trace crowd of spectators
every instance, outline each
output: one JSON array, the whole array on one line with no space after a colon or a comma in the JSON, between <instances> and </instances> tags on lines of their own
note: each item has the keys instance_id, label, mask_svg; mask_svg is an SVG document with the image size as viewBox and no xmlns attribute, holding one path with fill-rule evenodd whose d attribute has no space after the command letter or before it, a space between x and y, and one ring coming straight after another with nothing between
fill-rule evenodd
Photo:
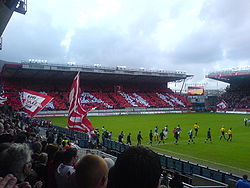
<instances>
[{"instance_id":1,"label":"crowd of spectators","mask_svg":"<svg viewBox=\"0 0 250 188\"><path fill-rule=\"evenodd\" d=\"M219 98L219 101L223 99L223 100L227 102L229 110L230 109L250 109L250 91L232 91L230 90L225 93Z\"/></svg>"},{"instance_id":2,"label":"crowd of spectators","mask_svg":"<svg viewBox=\"0 0 250 188\"><path fill-rule=\"evenodd\" d=\"M79 156L77 148L62 136L58 133L55 140L54 131L47 131L45 138L39 134L40 126L51 127L51 122L33 119L26 117L19 113L15 113L11 107L5 106L0 108L0 188L27 188L31 187L36 188L66 188L70 187L75 188L149 188L169 187L174 188L183 188L183 183L179 174L175 173L169 178L169 174L162 172L160 160L160 156L150 149L142 146L132 146L127 149L118 156L115 162L109 158L104 158L93 154L89 154L84 156ZM238 185L247 182L246 178L236 184Z\"/></svg>"},{"instance_id":3,"label":"crowd of spectators","mask_svg":"<svg viewBox=\"0 0 250 188\"><path fill-rule=\"evenodd\" d=\"M21 187L26 188L30 187L39 188L64 188L68 187L81 188L100 188L127 187L156 188L160 186L161 172L161 168L159 155L147 148L141 146L129 148L119 155L116 162L111 159L93 155L78 156L78 150L65 140L61 139L58 133L57 139L53 138L53 131L47 131L45 138L39 134L40 126L51 127L51 122L37 120L26 117L21 114L14 112L12 107L4 106L0 108L0 188L8 187L13 188Z\"/></svg>"}]
</instances>

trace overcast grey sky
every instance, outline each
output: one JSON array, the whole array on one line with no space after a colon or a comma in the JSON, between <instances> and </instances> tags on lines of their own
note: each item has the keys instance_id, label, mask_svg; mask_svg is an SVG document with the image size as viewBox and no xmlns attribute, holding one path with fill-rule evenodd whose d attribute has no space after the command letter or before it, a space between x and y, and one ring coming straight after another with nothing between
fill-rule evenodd
<instances>
[{"instance_id":1,"label":"overcast grey sky","mask_svg":"<svg viewBox=\"0 0 250 188\"><path fill-rule=\"evenodd\" d=\"M189 80L188 83L202 83L207 88L215 89L225 87L225 85L212 80L205 79L205 75L210 72L230 68L250 65L250 0L138 0L45 0L41 1L33 0L28 0L28 11L25 16L14 13L3 35L3 49L0 53L0 59L10 61L18 61L32 59L45 59L53 63L65 63L69 61L74 61L78 64L100 64L104 66L114 66L121 65L133 68L138 68L142 67L150 69L180 70L194 75L193 79ZM171 88L176 86L172 83Z\"/></svg>"}]
</instances>

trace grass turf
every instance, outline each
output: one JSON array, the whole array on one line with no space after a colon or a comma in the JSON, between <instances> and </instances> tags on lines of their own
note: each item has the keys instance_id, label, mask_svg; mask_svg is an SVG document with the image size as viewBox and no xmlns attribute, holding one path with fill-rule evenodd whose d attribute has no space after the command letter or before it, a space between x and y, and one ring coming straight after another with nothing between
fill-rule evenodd
<instances>
[{"instance_id":1,"label":"grass turf","mask_svg":"<svg viewBox=\"0 0 250 188\"><path fill-rule=\"evenodd\" d=\"M155 125L159 127L159 132L167 124L169 128L168 138L165 144L161 144L159 145L155 142L151 148L157 152L162 153L191 161L196 163L205 165L230 172L241 175L250 173L250 165L249 161L250 147L250 125L246 127L244 124L243 119L246 117L250 119L250 115L228 114L200 113L193 113L191 114L168 114L146 115L133 115L115 116L93 117L88 117L91 121L94 127L101 129L103 125L108 130L114 132L112 137L115 141L122 129L125 133L124 139L126 142L126 136L130 131L132 134L132 144L136 145L136 136L139 130L142 131L143 140L142 144L148 145L149 139L149 131L151 128L154 132ZM198 136L194 139L196 144L187 144L188 136L187 132L191 129L196 122L200 125ZM223 124L227 131L231 126L233 131L233 141L228 143L225 139L219 140L220 134L220 129ZM67 117L51 117L42 119L48 119L52 121L54 125L63 126L67 125ZM178 145L173 144L174 140L172 131L177 125L181 126L182 131ZM204 143L206 136L207 130L210 126L212 133L212 143Z\"/></svg>"}]
</instances>

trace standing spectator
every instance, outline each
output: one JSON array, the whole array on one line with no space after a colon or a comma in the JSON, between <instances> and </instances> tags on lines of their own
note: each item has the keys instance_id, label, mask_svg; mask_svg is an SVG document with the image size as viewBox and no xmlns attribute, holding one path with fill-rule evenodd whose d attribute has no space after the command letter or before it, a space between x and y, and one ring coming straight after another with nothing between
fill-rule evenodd
<instances>
[{"instance_id":1,"label":"standing spectator","mask_svg":"<svg viewBox=\"0 0 250 188\"><path fill-rule=\"evenodd\" d=\"M243 179L239 179L236 183L236 188L250 188L250 184L247 179L248 179L248 176L247 175L243 175Z\"/></svg>"},{"instance_id":2,"label":"standing spectator","mask_svg":"<svg viewBox=\"0 0 250 188\"><path fill-rule=\"evenodd\" d=\"M64 158L63 163L61 163L58 167L56 171L56 176L55 174L56 180L57 188L62 188L66 182L67 179L75 170L74 166L77 160L77 149L75 148L68 148L64 153Z\"/></svg>"},{"instance_id":3,"label":"standing spectator","mask_svg":"<svg viewBox=\"0 0 250 188\"><path fill-rule=\"evenodd\" d=\"M106 188L108 179L108 167L104 159L96 155L86 155L77 163L75 172L69 179L69 184L73 183L74 184L78 186L76 187L91 188ZM73 187L70 185L66 187Z\"/></svg>"}]
</instances>

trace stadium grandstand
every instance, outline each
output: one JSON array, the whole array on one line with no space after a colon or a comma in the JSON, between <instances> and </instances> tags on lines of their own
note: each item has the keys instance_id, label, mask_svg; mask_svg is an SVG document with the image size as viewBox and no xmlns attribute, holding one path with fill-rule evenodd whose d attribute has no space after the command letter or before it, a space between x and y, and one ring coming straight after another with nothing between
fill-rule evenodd
<instances>
[{"instance_id":1,"label":"stadium grandstand","mask_svg":"<svg viewBox=\"0 0 250 188\"><path fill-rule=\"evenodd\" d=\"M25 0L1 0L0 3L0 51L2 48L2 44L3 42L2 35L10 20L13 13L16 12L20 13L21 14L25 14L27 11L27 1Z\"/></svg>"},{"instance_id":2,"label":"stadium grandstand","mask_svg":"<svg viewBox=\"0 0 250 188\"><path fill-rule=\"evenodd\" d=\"M115 111L134 109L131 111L146 111L149 109L155 111L164 109L173 112L174 110L187 111L191 110L191 105L184 96L175 93L168 87L168 83L177 80L184 80L191 76L183 72L166 71L158 70L133 69L122 66L112 67L92 66L82 65L84 66L50 64L45 61L41 62L31 61L21 63L1 61L2 66L1 77L1 89L8 97L7 106L1 107L2 115L0 121L5 125L5 121L11 123L12 126L4 126L1 139L9 139L13 140L17 143L24 143L26 138L33 140L31 144L43 142L44 137L49 144L48 148L53 146L51 144L57 144L57 149L49 148L56 151L63 147L63 152L72 147L76 147L79 157L91 153L116 161L123 152L131 146L110 139L103 134L102 137L102 142L95 140L97 137L90 137L88 134L67 129L66 127L53 126L50 121L27 117L15 112L22 111L19 93L24 89L35 91L47 94L55 98L47 106L44 111L48 114L53 114L53 112L62 112L66 114L69 107L68 98L71 84L77 72L80 72L80 87L82 91L81 98L81 102L84 107L96 108L96 111ZM161 177L162 183L168 186L174 177L168 175L179 173L180 179L185 188L190 187L197 187L204 185L207 187L227 187L231 184L233 186L240 177L236 175L166 155L159 154L159 161L164 172ZM54 175L46 177L40 174L36 180L42 179L46 187L56 187L57 180L53 179ZM35 159L33 165L38 175L40 172ZM14 132L13 137L9 136L9 132ZM48 149L43 151L49 153ZM70 139L71 144L67 144ZM14 117L12 120L8 117Z\"/></svg>"},{"instance_id":3,"label":"stadium grandstand","mask_svg":"<svg viewBox=\"0 0 250 188\"><path fill-rule=\"evenodd\" d=\"M244 67L242 68L236 68L229 70L215 72L209 73L206 77L211 79L224 82L230 84L230 85L226 90L226 92L221 95L217 100L217 102L219 102L223 100L226 102L226 107L220 110L230 110L248 112L250 111L250 67Z\"/></svg>"},{"instance_id":4,"label":"stadium grandstand","mask_svg":"<svg viewBox=\"0 0 250 188\"><path fill-rule=\"evenodd\" d=\"M177 72L126 68L122 66L112 67L90 66L59 65L44 63L40 63L29 62L25 63L14 63L4 64L1 71L2 89L8 94L10 99L9 104L13 106L15 110L21 109L18 93L23 89L27 89L48 94L55 99L44 109L47 111L64 111L69 108L68 99L71 83L77 71L81 71L81 88L82 92L81 99L81 103L85 105L85 107L94 108L98 110L105 109L119 109L140 107L141 108L167 108L172 110L179 109L186 110L190 108L190 103L182 96L173 92L172 90L168 88L168 82L179 80L184 80L190 76L183 72Z\"/></svg>"},{"instance_id":5,"label":"stadium grandstand","mask_svg":"<svg viewBox=\"0 0 250 188\"><path fill-rule=\"evenodd\" d=\"M191 112L194 103L198 100L197 96L192 96L193 104L189 102L185 96L173 92L168 86L168 82L183 81L192 76L183 72L159 70L134 69L123 66L111 67L104 67L98 64L91 66L86 65L80 66L73 64L50 64L43 60L31 60L19 63L0 60L1 78L1 92L8 98L7 103L0 105L0 187L14 187L15 182L21 183L17 187L28 187L47 188L61 188L61 184L68 185L62 187L82 187L78 183L83 181L76 181L77 174L84 175L78 170L84 170L79 164L84 164L84 160L90 160L83 157L88 154L94 154L102 157L97 159L99 164L106 159L108 166L115 164L115 170L119 169L116 160L122 161L119 157L130 148L130 152L134 149L129 145L106 138L104 133L99 145L98 132L92 137L88 134L53 125L52 121L28 117L23 113L19 93L24 89L35 91L49 95L54 98L43 110L40 115L44 117L48 115L66 115L69 108L69 93L72 81L78 71L80 73L81 103L85 108L94 109L92 113L114 112L136 113L141 112L165 113L170 112ZM163 187L177 187L178 182L182 187L189 188L201 187L214 188L235 187L235 183L240 177L231 173L226 172L170 156L158 153L157 157L150 149L142 149L144 155L134 158L145 164L137 163L146 166L140 166L136 169L137 165L123 165L134 168L138 175L151 175L153 168L145 163L158 165L156 180L156 184L161 183ZM237 70L226 72L211 73L206 77L231 84L226 93L219 97L218 101L223 100L227 101L227 109L250 110L250 102L249 81L250 69L246 70ZM27 0L0 0L0 37L1 37L14 11L23 14L27 13ZM68 177L60 173L60 169L66 166L69 173L75 172ZM88 165L89 171L96 170L98 166ZM121 184L129 183L136 184L125 176L125 182ZM150 178L143 176L143 184L148 183ZM75 167L76 154L81 158ZM107 173L102 177L107 184ZM0 38L0 50L2 47L2 38ZM85 177L80 176L82 180L90 180ZM104 184L94 187L106 187ZM152 158L145 158L146 153ZM111 186L109 181L108 188L117 186ZM110 173L109 178L115 175ZM31 162L33 170L31 174ZM6 101L5 97L1 102ZM160 177L161 169L163 172ZM136 171L141 169L144 171Z\"/></svg>"}]
</instances>

